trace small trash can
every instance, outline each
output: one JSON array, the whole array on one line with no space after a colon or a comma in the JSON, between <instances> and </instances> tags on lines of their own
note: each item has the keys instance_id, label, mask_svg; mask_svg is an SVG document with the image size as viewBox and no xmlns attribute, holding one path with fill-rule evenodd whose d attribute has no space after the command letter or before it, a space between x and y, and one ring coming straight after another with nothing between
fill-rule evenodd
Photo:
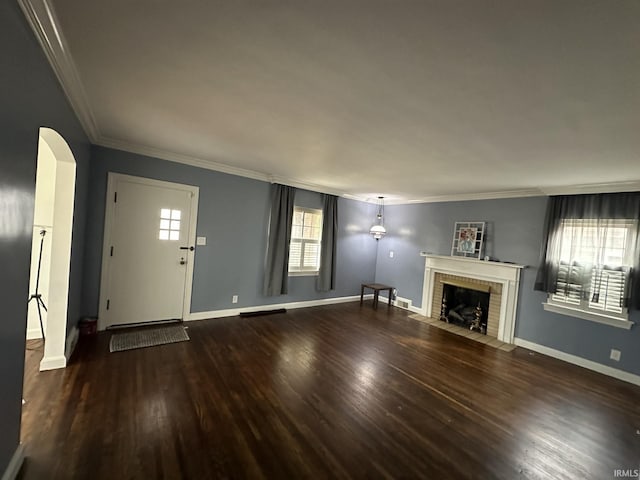
<instances>
[{"instance_id":1,"label":"small trash can","mask_svg":"<svg viewBox=\"0 0 640 480\"><path fill-rule=\"evenodd\" d=\"M82 336L86 336L95 335L97 332L97 317L82 317L78 323L79 333Z\"/></svg>"}]
</instances>

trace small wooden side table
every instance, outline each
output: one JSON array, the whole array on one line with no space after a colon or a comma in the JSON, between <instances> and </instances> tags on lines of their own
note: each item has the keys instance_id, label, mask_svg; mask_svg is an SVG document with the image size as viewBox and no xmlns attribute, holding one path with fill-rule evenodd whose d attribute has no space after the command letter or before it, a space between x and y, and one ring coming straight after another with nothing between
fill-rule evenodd
<instances>
[{"instance_id":1,"label":"small wooden side table","mask_svg":"<svg viewBox=\"0 0 640 480\"><path fill-rule=\"evenodd\" d=\"M373 308L377 309L378 304L378 300L380 291L388 291L388 305L390 308L392 301L392 295L393 287L387 285L375 283L361 283L361 288L360 305L363 305L364 293L365 287L374 291Z\"/></svg>"}]
</instances>

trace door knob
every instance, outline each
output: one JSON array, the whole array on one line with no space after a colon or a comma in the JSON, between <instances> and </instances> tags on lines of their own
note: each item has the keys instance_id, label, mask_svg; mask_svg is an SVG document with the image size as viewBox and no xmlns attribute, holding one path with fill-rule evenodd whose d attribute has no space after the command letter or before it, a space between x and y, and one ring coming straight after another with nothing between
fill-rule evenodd
<instances>
[{"instance_id":1,"label":"door knob","mask_svg":"<svg viewBox=\"0 0 640 480\"><path fill-rule=\"evenodd\" d=\"M179 247L181 250L185 250L194 251L195 249L195 247L193 246L183 246Z\"/></svg>"}]
</instances>

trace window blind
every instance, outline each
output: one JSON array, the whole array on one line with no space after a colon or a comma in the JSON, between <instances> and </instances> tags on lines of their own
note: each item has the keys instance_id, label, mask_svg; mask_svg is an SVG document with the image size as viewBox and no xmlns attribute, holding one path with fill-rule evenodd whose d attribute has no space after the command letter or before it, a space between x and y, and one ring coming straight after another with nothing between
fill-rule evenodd
<instances>
[{"instance_id":1,"label":"window blind","mask_svg":"<svg viewBox=\"0 0 640 480\"><path fill-rule=\"evenodd\" d=\"M322 211L318 210L299 207L294 207L294 211L289 256L289 272L317 272L320 264L322 225Z\"/></svg>"}]
</instances>

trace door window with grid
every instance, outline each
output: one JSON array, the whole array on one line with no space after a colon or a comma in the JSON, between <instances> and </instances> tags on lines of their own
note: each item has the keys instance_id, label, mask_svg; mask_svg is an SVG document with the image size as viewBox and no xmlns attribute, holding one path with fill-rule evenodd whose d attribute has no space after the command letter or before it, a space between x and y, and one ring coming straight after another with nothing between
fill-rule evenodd
<instances>
[{"instance_id":1,"label":"door window with grid","mask_svg":"<svg viewBox=\"0 0 640 480\"><path fill-rule=\"evenodd\" d=\"M319 270L321 250L322 222L322 211L300 207L294 207L293 220L289 256L289 272L293 274L316 274Z\"/></svg>"}]
</instances>

